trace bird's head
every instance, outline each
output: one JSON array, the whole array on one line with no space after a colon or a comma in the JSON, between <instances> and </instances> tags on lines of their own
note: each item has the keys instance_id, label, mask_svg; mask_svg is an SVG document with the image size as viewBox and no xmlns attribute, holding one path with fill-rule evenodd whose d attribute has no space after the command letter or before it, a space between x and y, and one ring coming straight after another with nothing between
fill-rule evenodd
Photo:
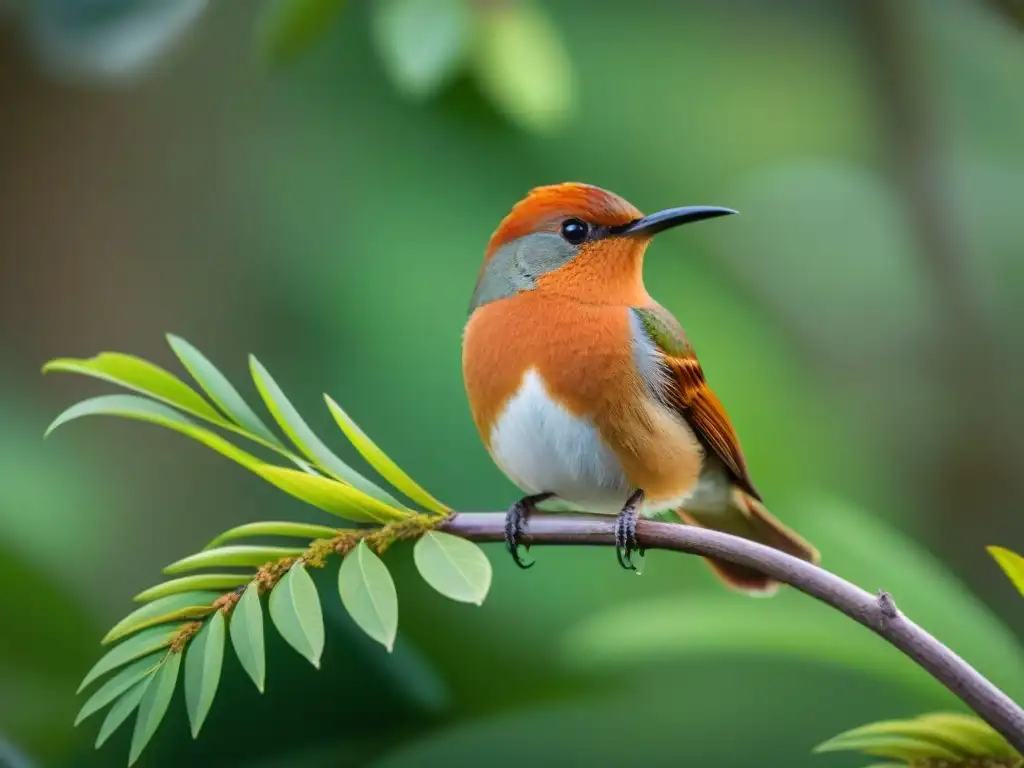
<instances>
[{"instance_id":1,"label":"bird's head","mask_svg":"<svg viewBox=\"0 0 1024 768\"><path fill-rule=\"evenodd\" d=\"M470 307L471 312L481 305L528 290L553 293L592 303L640 303L646 295L642 280L643 255L654 234L682 224L734 213L732 209L704 206L671 208L646 216L623 198L599 187L577 183L563 183L536 188L514 206L491 237Z\"/></svg>"}]
</instances>

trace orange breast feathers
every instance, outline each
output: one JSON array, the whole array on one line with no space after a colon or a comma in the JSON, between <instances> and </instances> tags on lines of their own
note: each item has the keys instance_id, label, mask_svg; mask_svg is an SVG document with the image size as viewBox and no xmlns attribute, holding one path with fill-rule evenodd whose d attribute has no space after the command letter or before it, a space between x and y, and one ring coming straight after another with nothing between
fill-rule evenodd
<instances>
[{"instance_id":1,"label":"orange breast feathers","mask_svg":"<svg viewBox=\"0 0 1024 768\"><path fill-rule=\"evenodd\" d=\"M589 420L619 459L632 486L643 488L650 499L680 497L694 486L700 471L702 452L691 430L678 415L655 402L649 395L634 361L629 309L625 306L585 304L549 294L527 292L478 308L471 317L465 331L463 347L463 373L471 410L481 438L489 449L493 427L509 400L517 393L528 370L535 370L552 398L573 415Z\"/></svg>"}]
</instances>

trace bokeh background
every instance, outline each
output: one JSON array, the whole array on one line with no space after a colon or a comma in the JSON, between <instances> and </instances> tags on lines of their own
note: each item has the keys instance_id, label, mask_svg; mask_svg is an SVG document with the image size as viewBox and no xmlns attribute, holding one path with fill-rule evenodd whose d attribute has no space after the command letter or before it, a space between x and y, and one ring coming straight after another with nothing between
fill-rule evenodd
<instances>
[{"instance_id":1,"label":"bokeh background","mask_svg":"<svg viewBox=\"0 0 1024 768\"><path fill-rule=\"evenodd\" d=\"M246 0L5 0L0 18L0 765L109 766L125 761L130 726L94 752L97 718L73 729L77 682L100 653L99 638L168 562L198 549L223 528L255 519L323 520L320 514L197 444L149 425L86 419L42 440L45 427L69 403L107 388L77 377L39 374L46 359L117 349L180 370L162 335L172 331L192 341L256 403L245 355L257 353L317 432L344 456L348 450L319 397L327 391L417 480L458 510L501 510L517 496L478 443L460 381L460 335L484 245L500 218L532 185L582 180L616 190L646 211L686 203L736 206L743 215L664 236L648 253L648 289L687 325L712 384L728 407L768 506L821 547L825 566L869 589L888 588L902 608L1015 697L1024 697L1024 609L984 545L1024 549L1024 300L1024 28L1019 4L962 0L575 2L568 0L445 2L254 2ZM809 753L823 739L866 721L960 707L954 698L867 631L796 592L759 602L724 593L697 558L651 552L640 579L621 572L609 551L536 549L537 568L520 573L495 545L493 591L481 609L448 602L417 579L408 546L387 553L400 590L400 638L392 655L359 634L339 606L328 618L328 647L319 673L278 639L270 642L267 693L258 695L230 652L219 695L200 739L190 739L180 691L140 766L545 766L550 765L859 766L863 758Z\"/></svg>"}]
</instances>

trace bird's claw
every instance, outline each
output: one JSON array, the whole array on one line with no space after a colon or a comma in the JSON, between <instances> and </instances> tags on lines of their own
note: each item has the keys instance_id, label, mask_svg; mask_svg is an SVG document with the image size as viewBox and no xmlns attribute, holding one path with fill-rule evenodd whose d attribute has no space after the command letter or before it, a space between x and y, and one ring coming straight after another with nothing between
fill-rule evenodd
<instances>
[{"instance_id":1,"label":"bird's claw","mask_svg":"<svg viewBox=\"0 0 1024 768\"><path fill-rule=\"evenodd\" d=\"M524 562L519 551L520 543L528 553L530 544L526 535L528 516L537 510L535 504L550 498L551 494L538 494L533 496L528 496L515 503L506 514L505 523L505 539L507 548L517 566L524 570L535 566L535 561Z\"/></svg>"},{"instance_id":2,"label":"bird's claw","mask_svg":"<svg viewBox=\"0 0 1024 768\"><path fill-rule=\"evenodd\" d=\"M628 500L617 517L615 531L617 560L622 569L638 571L632 560L632 552L637 551L642 559L644 551L637 543L635 534L637 525L638 507L643 498L643 490L638 490Z\"/></svg>"}]
</instances>

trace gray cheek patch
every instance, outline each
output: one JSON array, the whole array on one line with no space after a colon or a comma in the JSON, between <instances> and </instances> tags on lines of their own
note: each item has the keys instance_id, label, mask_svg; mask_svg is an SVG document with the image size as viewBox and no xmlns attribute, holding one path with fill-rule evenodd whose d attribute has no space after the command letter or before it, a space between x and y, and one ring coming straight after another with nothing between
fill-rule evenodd
<instances>
[{"instance_id":1,"label":"gray cheek patch","mask_svg":"<svg viewBox=\"0 0 1024 768\"><path fill-rule=\"evenodd\" d=\"M539 277L562 266L577 254L577 249L557 234L548 232L537 232L525 236L504 245L497 250L485 267L472 296L470 312L487 303L535 288Z\"/></svg>"}]
</instances>

